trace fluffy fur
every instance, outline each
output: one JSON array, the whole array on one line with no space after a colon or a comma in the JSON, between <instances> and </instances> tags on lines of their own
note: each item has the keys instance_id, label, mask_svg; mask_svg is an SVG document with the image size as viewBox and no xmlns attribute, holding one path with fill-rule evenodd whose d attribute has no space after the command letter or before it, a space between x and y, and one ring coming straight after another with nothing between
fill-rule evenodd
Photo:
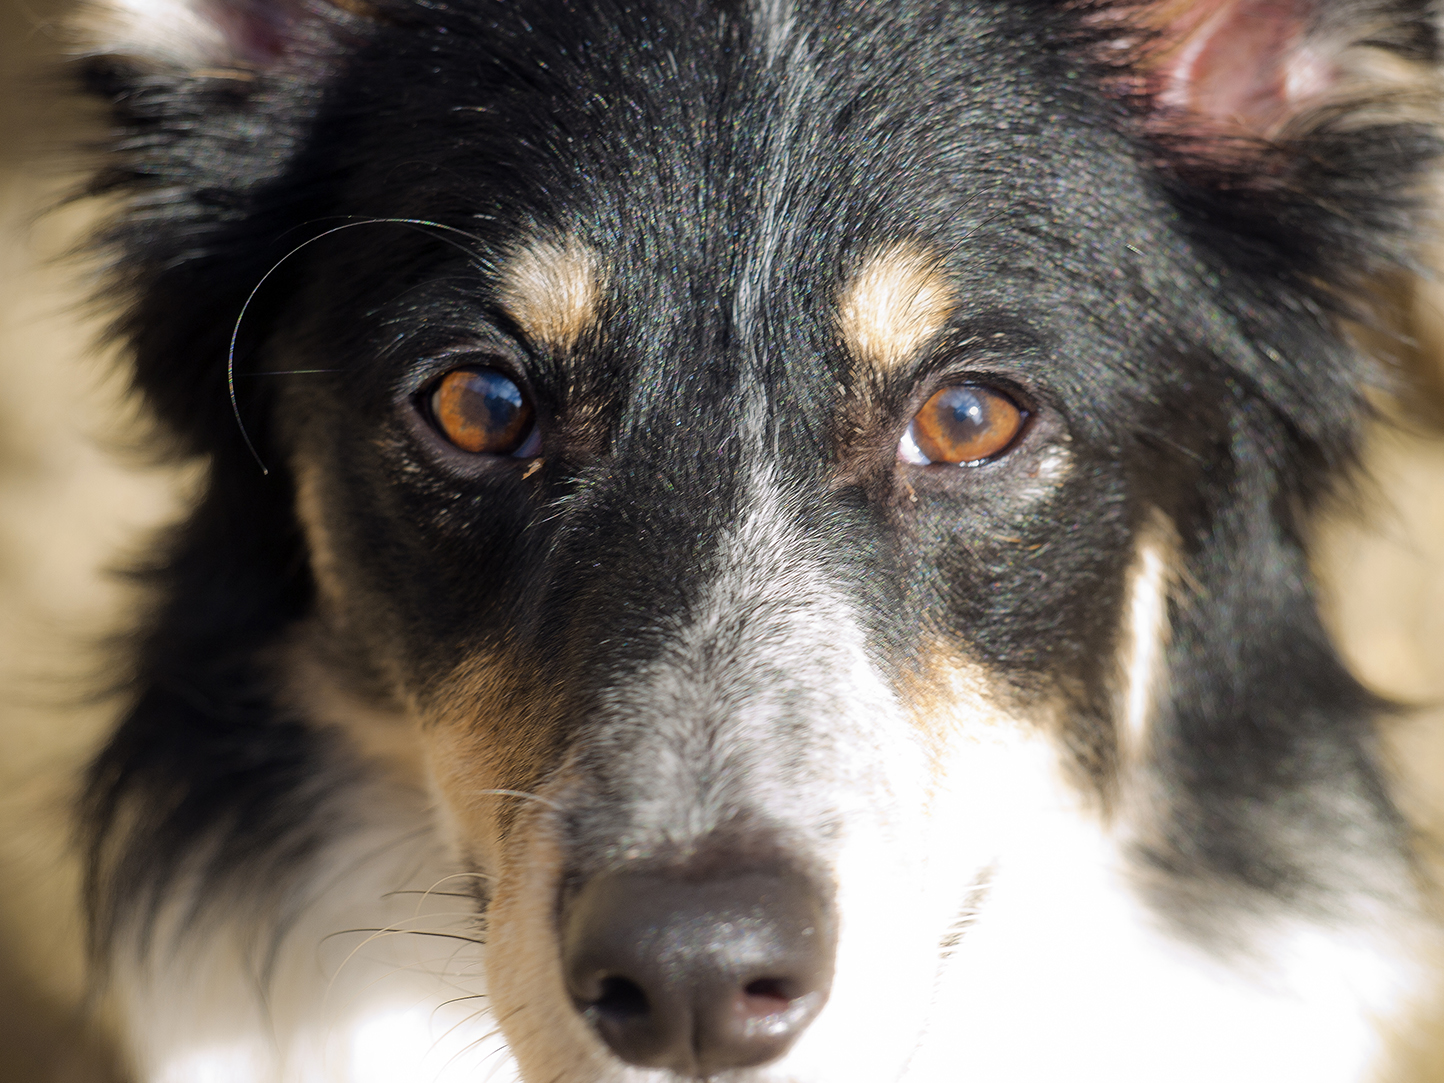
<instances>
[{"instance_id":1,"label":"fluffy fur","mask_svg":"<svg viewBox=\"0 0 1444 1083\"><path fill-rule=\"evenodd\" d=\"M157 600L134 647L134 705L93 765L84 806L94 946L126 1008L137 1074L148 1083L497 1079L550 1083L716 1078L743 1083L983 1080L1362 1080L1388 1066L1382 1035L1416 1008L1432 934L1404 827L1372 750L1379 705L1344 671L1315 616L1304 539L1308 514L1352 463L1369 371L1339 330L1374 273L1409 262L1420 182L1440 148L1431 126L1438 34L1424 4L1279 0L1156 3L446 0L114 0L91 11L87 85L113 105L117 130L94 188L122 200L103 241L139 387L181 454L206 457L210 484L147 569ZM825 1007L770 1063L719 1069L630 1066L589 1023L563 973L571 920L593 884L636 871L713 883L764 868L805 880L837 927ZM507 372L536 404L540 449L523 459L462 453L436 430L427 390L462 365ZM958 384L996 388L1029 415L1009 449L973 467L899 461L899 439L930 394Z\"/></svg>"}]
</instances>

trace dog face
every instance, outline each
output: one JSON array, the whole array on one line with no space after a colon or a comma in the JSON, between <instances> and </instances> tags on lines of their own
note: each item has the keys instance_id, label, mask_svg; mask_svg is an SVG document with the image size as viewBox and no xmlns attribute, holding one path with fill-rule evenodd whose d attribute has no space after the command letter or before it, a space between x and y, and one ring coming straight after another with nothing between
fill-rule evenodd
<instances>
[{"instance_id":1,"label":"dog face","mask_svg":"<svg viewBox=\"0 0 1444 1083\"><path fill-rule=\"evenodd\" d=\"M457 866L478 874L490 1008L524 1080L952 1078L1045 1078L1075 1054L1019 1052L1022 1018L1146 1014L1149 945L1281 966L1267 933L1356 921L1359 896L1401 892L1405 859L1363 742L1370 704L1333 659L1310 608L1297 514L1349 452L1359 408L1357 367L1326 312L1344 278L1325 261L1382 252L1391 198L1352 224L1324 204L1358 177L1310 164L1319 147L1408 157L1428 135L1393 118L1262 144L1356 85L1342 14L1218 5L1162 10L1033 6L534 3L322 8L280 3L104 8L108 38L147 63L93 63L93 78L124 91L138 147L110 183L146 193L112 236L142 262L119 269L141 381L165 422L213 463L213 484L169 564L168 597L142 650L142 704L97 768L92 797L101 908L126 909L122 883L204 841L222 865L271 861L226 820L245 801L300 808L279 764L339 758L431 797ZM227 703L260 685L256 713L237 724L259 766L202 794L184 755L155 766L168 742L193 741L214 762L223 744L156 706L180 672ZM146 802L166 787L196 786L197 823L173 824ZM143 847L107 827L132 805L163 828ZM242 436L211 400L229 360ZM1319 1061L1360 1064L1355 1024ZM1187 986L1189 1003L1259 1005ZM1082 1003L1099 985L1115 1003L1101 1012Z\"/></svg>"},{"instance_id":2,"label":"dog face","mask_svg":"<svg viewBox=\"0 0 1444 1083\"><path fill-rule=\"evenodd\" d=\"M1057 102L1058 119L1030 115L998 59L891 27L845 61L751 55L730 23L703 32L676 18L655 28L590 20L513 37L511 64L557 72L535 88L476 88L477 110L411 149L425 176L403 169L340 210L351 219L433 221L437 206L495 209L434 227L372 221L321 242L316 292L279 367L333 370L283 387L278 408L310 552L319 553L322 633L383 678L414 723L462 853L498 884L488 910L490 995L521 1032L546 1035L543 1049L517 1048L539 1077L603 1073L587 1018L627 1061L706 1075L769 1058L829 998L838 1019L896 1018L904 1042L925 1014L943 943L978 904L995 864L1059 797L1051 775L1068 773L1094 807L1112 792L1117 751L1110 698L1120 683L1124 582L1153 492L1129 479L1160 468L1192 485L1176 454L1124 446L1144 399L1174 398L1151 355L1199 350L1146 335L1156 317L1079 270L1169 242L1131 217L1090 208L1094 186L1124 191L1123 208L1163 206L1121 168L1119 137L1076 132L1080 102ZM754 892L761 876L817 930L802 959L748 959L737 987L777 980L799 1018L692 1050L656 1019L718 960L672 960L666 973L609 940L642 933L618 915L669 882ZM921 113L903 74L918 69L954 88L968 72L988 86ZM491 179L486 166L560 131L571 141ZM365 120L338 143L383 148L406 134ZM966 132L977 115L1010 118L1006 128L939 145L933 127ZM866 1075L895 1072L907 1047L874 1040ZM1170 269L1131 268L1126 289L1158 294ZM595 70L593 57L642 51L636 71ZM1037 165L1014 180L976 166L1021 156ZM431 166L461 131L466 155L439 176ZM775 1002L743 993L743 1032ZM424 84L405 59L398 64L379 84ZM650 1003L633 1009L610 983L626 981ZM681 901L664 928L700 919ZM1134 695L1151 698L1154 674L1144 665ZM898 68L880 84L848 69ZM820 1019L813 1043L841 1048ZM464 99L451 87L427 112ZM1077 161L1102 163L1080 185ZM624 113L656 115L640 132ZM838 114L866 90L871 104Z\"/></svg>"}]
</instances>

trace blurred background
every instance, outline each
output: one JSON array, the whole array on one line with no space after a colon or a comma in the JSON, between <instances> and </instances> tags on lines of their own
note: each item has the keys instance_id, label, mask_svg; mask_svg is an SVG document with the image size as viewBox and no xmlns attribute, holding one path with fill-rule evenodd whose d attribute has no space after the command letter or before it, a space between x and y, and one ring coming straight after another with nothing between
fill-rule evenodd
<instances>
[{"instance_id":1,"label":"blurred background","mask_svg":"<svg viewBox=\"0 0 1444 1083\"><path fill-rule=\"evenodd\" d=\"M123 583L105 572L170 512L177 482L173 472L143 468L128 411L106 356L94 347L99 320L83 309L85 266L68 256L96 207L56 207L73 182L76 149L90 130L78 104L59 92L65 74L56 65L62 46L56 22L63 5L52 0L0 0L0 1083L112 1083L102 1022L84 996L83 953L76 905L77 867L70 854L66 808L78 771L116 708L96 695L104 684L102 641L121 621L127 604Z\"/></svg>"},{"instance_id":2,"label":"blurred background","mask_svg":"<svg viewBox=\"0 0 1444 1083\"><path fill-rule=\"evenodd\" d=\"M87 267L72 251L100 208L62 200L74 184L80 148L97 130L95 117L65 92L60 0L0 0L0 1083L120 1083L108 1054L104 1013L87 996L67 810L78 774L118 707L102 695L106 636L122 626L132 597L111 572L183 504L188 478L180 470L148 466L137 449L137 420L108 354L95 344L104 316L84 306ZM1385 738L1404 803L1431 855L1444 832L1444 570L1444 283L1401 282L1390 286L1399 308L1397 334L1372 336L1395 394L1380 393L1381 421L1371 438L1363 496L1317 525L1322 604L1341 647L1361 678L1377 690L1419 708L1389 726ZM1444 1042L1426 1028L1424 1039L1401 1041L1402 1079L1444 1080Z\"/></svg>"}]
</instances>

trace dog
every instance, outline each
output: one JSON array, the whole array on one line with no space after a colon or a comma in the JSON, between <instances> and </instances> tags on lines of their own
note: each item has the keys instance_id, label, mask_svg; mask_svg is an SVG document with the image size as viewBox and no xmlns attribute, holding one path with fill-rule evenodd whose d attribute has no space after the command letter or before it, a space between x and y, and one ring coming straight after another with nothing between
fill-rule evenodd
<instances>
[{"instance_id":1,"label":"dog","mask_svg":"<svg viewBox=\"0 0 1444 1083\"><path fill-rule=\"evenodd\" d=\"M1436 12L1420 0L583 0L99 0L80 13L83 81L114 119L90 192L111 199L106 294L164 448L207 465L195 506L140 571L154 598L127 649L130 708L90 767L80 808L93 950L143 1083L339 1083L496 1079L529 1083L1364 1080L1390 1071L1391 1042L1427 1005L1437 935L1425 868L1375 747L1390 708L1349 676L1316 615L1307 553L1311 515L1348 483L1377 375L1350 336L1380 276L1413 265L1438 152Z\"/></svg>"}]
</instances>

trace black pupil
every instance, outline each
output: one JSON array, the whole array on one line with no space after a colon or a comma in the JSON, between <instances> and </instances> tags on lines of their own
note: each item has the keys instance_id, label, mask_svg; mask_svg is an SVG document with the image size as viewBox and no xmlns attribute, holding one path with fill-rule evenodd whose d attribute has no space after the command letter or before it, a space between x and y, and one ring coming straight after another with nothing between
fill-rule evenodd
<instances>
[{"instance_id":1,"label":"black pupil","mask_svg":"<svg viewBox=\"0 0 1444 1083\"><path fill-rule=\"evenodd\" d=\"M515 383L495 371L481 371L473 374L466 390L481 400L479 405L486 411L486 427L503 432L515 424L518 412L523 408L523 399L520 390Z\"/></svg>"},{"instance_id":2,"label":"black pupil","mask_svg":"<svg viewBox=\"0 0 1444 1083\"><path fill-rule=\"evenodd\" d=\"M981 397L971 388L963 386L949 390L941 405L951 410L951 425L961 439L972 439L979 430L986 428L988 411Z\"/></svg>"}]
</instances>

